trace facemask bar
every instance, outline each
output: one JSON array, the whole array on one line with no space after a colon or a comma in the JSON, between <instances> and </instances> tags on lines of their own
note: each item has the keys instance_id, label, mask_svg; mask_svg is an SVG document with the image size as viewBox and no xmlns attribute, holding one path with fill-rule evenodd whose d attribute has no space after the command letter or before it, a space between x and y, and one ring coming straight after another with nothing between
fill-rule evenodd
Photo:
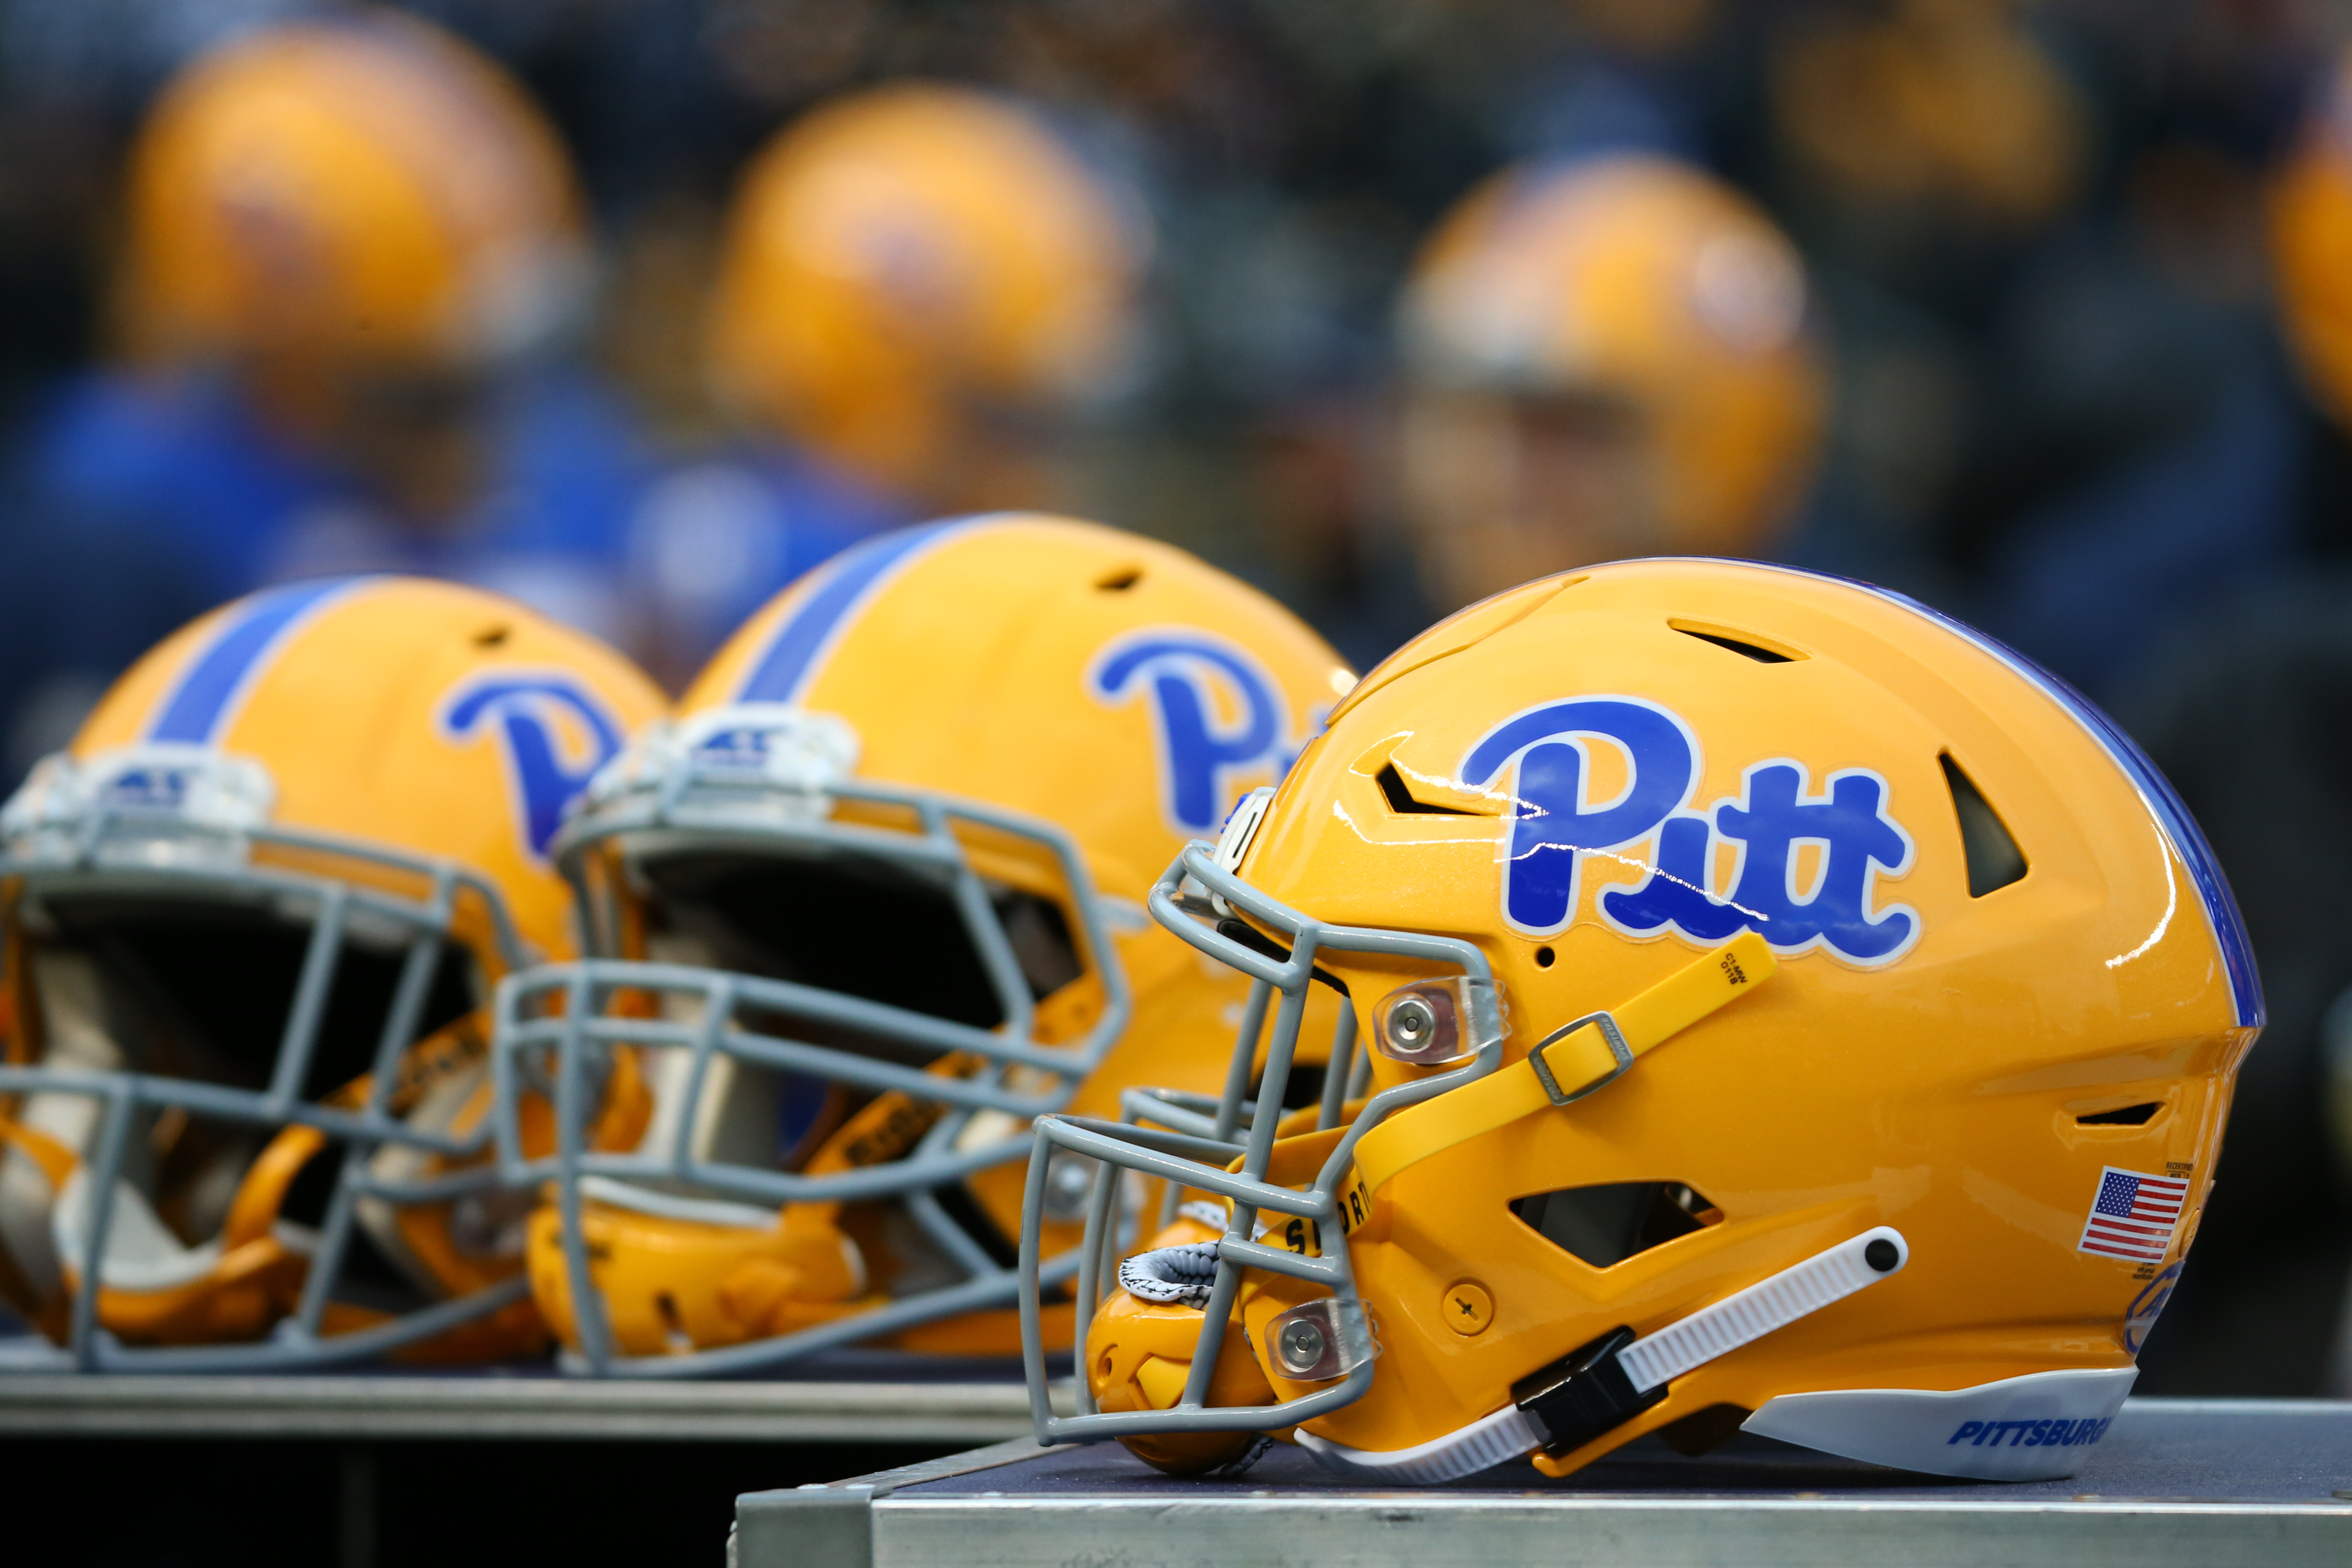
<instances>
[{"instance_id":1,"label":"facemask bar","mask_svg":"<svg viewBox=\"0 0 2352 1568\"><path fill-rule=\"evenodd\" d=\"M1244 1012L1223 1092L1217 1096L1158 1087L1133 1088L1121 1091L1121 1125L1149 1123L1169 1131L1205 1138L1241 1151L1234 1133L1256 1115L1258 1101L1248 1097L1255 1065L1255 1042L1262 1034L1270 989L1255 985ZM1320 1131L1340 1124L1347 1100L1361 1098L1370 1072L1370 1052L1357 1053L1356 1019L1352 1005L1339 1010L1314 1130ZM1176 1184L1165 1184L1154 1228L1161 1229L1174 1221L1181 1194ZM1131 1244L1138 1237L1113 1245Z\"/></svg>"},{"instance_id":2,"label":"facemask bar","mask_svg":"<svg viewBox=\"0 0 2352 1568\"><path fill-rule=\"evenodd\" d=\"M939 1205L935 1191L1027 1152L1031 1121L1063 1105L1127 1028L1132 993L1111 940L1111 902L1096 888L1076 841L1053 825L977 803L843 777L843 765L776 777L778 769L695 768L690 747L672 746L669 759L596 792L559 844L560 862L607 943L619 924L588 878L589 851L630 833L706 834L709 842L850 852L943 879L1005 1020L985 1029L807 984L685 964L593 958L511 975L498 991L492 1054L500 1170L509 1183L555 1183L566 1267L584 1363L598 1375L667 1377L721 1375L763 1367L945 1317L1009 1304L1020 1277L994 1261ZM618 1352L588 1263L582 1181L593 1177L693 1187L763 1205L895 1197L967 1279L837 1321L740 1346L633 1357ZM907 1155L872 1166L814 1175L695 1157L694 1119L717 1057L941 1105L945 1111ZM1103 991L1102 1014L1079 1039L1050 1046L1035 1038L1035 1004L1007 931L956 828L960 823L1041 847L1060 873L1088 967ZM683 1108L664 1147L625 1152L587 1148L612 1051L629 1045L688 1050ZM740 1008L841 1028L936 1056L965 1052L982 1065L961 1079L734 1026ZM526 1159L519 1142L520 1096L529 1089L552 1089L559 1144L553 1156ZM834 801L868 802L913 817L914 832L832 819ZM686 1002L692 1019L613 1016L612 1001L619 992ZM1017 1118L1016 1129L966 1150L954 1145L982 1111ZM1075 1256L1048 1266L1056 1283L1076 1272Z\"/></svg>"},{"instance_id":3,"label":"facemask bar","mask_svg":"<svg viewBox=\"0 0 2352 1568\"><path fill-rule=\"evenodd\" d=\"M410 1126L389 1111L403 1057L414 1041L441 949L452 942L457 900L470 894L487 912L501 963L519 967L526 956L497 888L452 862L411 856L338 837L266 825L248 805L267 809L268 777L253 761L182 748L154 748L77 768L67 757L49 758L0 816L8 838L0 854L0 884L18 898L61 892L162 891L197 903L211 898L253 907L311 911L311 934L266 1091L144 1074L0 1063L0 1097L63 1092L102 1101L93 1153L79 1168L89 1195L66 1348L10 1360L26 1370L257 1372L365 1360L492 1314L529 1296L523 1274L354 1333L321 1336L320 1326L344 1265L362 1198L409 1205L452 1201L500 1184L493 1163L417 1181L388 1181L368 1173L370 1160L387 1142L462 1161L488 1151L488 1127L457 1137ZM308 1263L299 1307L263 1342L219 1345L126 1347L98 1324L98 1300L130 1134L139 1112L172 1110L269 1131L304 1125L342 1145L341 1172ZM369 1100L356 1111L300 1099L347 937L355 921L405 932L404 962L373 1058ZM253 862L252 850L263 847L385 868L425 884L425 896L413 900L335 879ZM162 789L153 781L167 766L185 775Z\"/></svg>"},{"instance_id":4,"label":"facemask bar","mask_svg":"<svg viewBox=\"0 0 2352 1568\"><path fill-rule=\"evenodd\" d=\"M1496 1070L1505 1040L1489 963L1476 945L1462 939L1327 924L1270 899L1219 866L1208 845L1186 847L1150 892L1150 910L1158 922L1200 951L1254 979L1225 1093L1206 1134L1063 1115L1040 1119L1024 1194L1021 1264L1025 1284L1020 1297L1025 1373L1037 1439L1048 1445L1171 1432L1259 1432L1281 1429L1353 1403L1371 1386L1373 1363L1360 1364L1331 1386L1268 1405L1221 1407L1205 1403L1244 1268L1256 1268L1327 1286L1338 1301L1361 1309L1345 1242L1315 1258L1257 1244L1251 1237L1260 1209L1313 1221L1329 1237L1342 1233L1339 1184L1350 1167L1357 1141L1388 1115ZM1055 1416L1048 1399L1039 1290L1045 1285L1038 1258L1047 1162L1057 1147L1099 1161L1083 1242L1076 1306L1082 1359L1086 1330L1114 1272L1120 1238L1113 1217L1121 1173L1130 1171L1230 1199L1232 1209L1185 1389L1174 1409L1104 1414L1078 1378L1079 1415ZM1451 966L1479 984L1472 991L1494 1015L1475 1020L1483 1048L1460 1068L1381 1090L1367 1103L1304 1193L1265 1180L1318 954L1325 951L1371 952ZM1236 940L1206 922L1220 915L1215 900L1292 940L1286 959ZM1258 1034L1270 1008L1276 1014L1258 1098L1248 1109L1246 1139L1236 1142ZM1207 890L1207 899L1185 891L1187 879ZM1167 1102L1180 1116L1199 1107ZM1225 1168L1238 1155L1238 1173Z\"/></svg>"}]
</instances>

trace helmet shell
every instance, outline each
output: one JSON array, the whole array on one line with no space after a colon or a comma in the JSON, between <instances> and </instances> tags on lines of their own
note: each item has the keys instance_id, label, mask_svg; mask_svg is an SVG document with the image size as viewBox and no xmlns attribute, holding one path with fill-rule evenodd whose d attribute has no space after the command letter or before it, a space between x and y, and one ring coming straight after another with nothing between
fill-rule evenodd
<instances>
[{"instance_id":1,"label":"helmet shell","mask_svg":"<svg viewBox=\"0 0 2352 1568\"><path fill-rule=\"evenodd\" d=\"M471 363L542 338L577 291L583 271L578 191L553 131L501 68L439 29L408 17L373 14L362 17L293 23L257 30L200 58L170 85L131 147L127 182L129 248L124 297L131 342L141 357L174 363L272 351L343 363Z\"/></svg>"},{"instance_id":2,"label":"helmet shell","mask_svg":"<svg viewBox=\"0 0 2352 1568\"><path fill-rule=\"evenodd\" d=\"M1798 571L1716 561L1643 561L1528 584L1437 626L1370 674L1284 783L1238 869L1249 885L1320 921L1467 938L1488 957L1508 1008L1507 1063L1572 1020L1623 1004L1744 929L1759 931L1780 960L1769 984L1677 1035L1603 1090L1437 1152L1389 1180L1351 1246L1360 1293L1380 1316L1384 1355L1369 1394L1307 1426L1354 1447L1394 1451L1456 1429L1511 1402L1513 1382L1622 1324L1643 1335L1879 1224L1902 1230L1909 1266L1868 1291L1675 1378L1669 1397L1580 1457L1720 1404L1751 1411L1778 1394L1860 1388L1948 1390L2051 1369L2128 1367L2189 1244L2211 1181L2236 1068L2263 1019L2245 932L2209 847L2155 769L2086 702L1993 642L1897 595ZM1628 1183L1686 1186L1696 1223L1631 1255L1591 1259L1548 1237L1521 1199ZM2186 1180L2187 1199L2158 1257L2126 1260L2085 1246L2086 1222L2109 1169ZM1412 974L1364 954L1323 950L1363 1014ZM1465 1280L1487 1295L1492 1321L1472 1336L1447 1325L1446 1303ZM1376 1082L1400 1083L1415 1069L1376 1058Z\"/></svg>"}]
</instances>

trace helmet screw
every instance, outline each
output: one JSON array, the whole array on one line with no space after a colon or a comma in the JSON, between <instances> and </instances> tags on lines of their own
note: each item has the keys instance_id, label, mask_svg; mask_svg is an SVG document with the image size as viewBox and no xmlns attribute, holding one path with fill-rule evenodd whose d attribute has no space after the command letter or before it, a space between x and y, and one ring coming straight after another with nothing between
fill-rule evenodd
<instances>
[{"instance_id":1,"label":"helmet screw","mask_svg":"<svg viewBox=\"0 0 2352 1568\"><path fill-rule=\"evenodd\" d=\"M1873 1240L1866 1245L1864 1255L1864 1261L1874 1272L1885 1273L1894 1270L1899 1260L1899 1254L1894 1243L1883 1237Z\"/></svg>"},{"instance_id":2,"label":"helmet screw","mask_svg":"<svg viewBox=\"0 0 2352 1568\"><path fill-rule=\"evenodd\" d=\"M1277 1348L1278 1356L1286 1369L1295 1373L1303 1374L1312 1370L1325 1356L1326 1338L1321 1329L1311 1321L1295 1320L1283 1326Z\"/></svg>"},{"instance_id":3,"label":"helmet screw","mask_svg":"<svg viewBox=\"0 0 2352 1568\"><path fill-rule=\"evenodd\" d=\"M1466 1338L1477 1336L1492 1323L1495 1310L1491 1294L1477 1281L1465 1279L1450 1286L1442 1299L1441 1312L1448 1327L1457 1334Z\"/></svg>"},{"instance_id":4,"label":"helmet screw","mask_svg":"<svg viewBox=\"0 0 2352 1568\"><path fill-rule=\"evenodd\" d=\"M1433 1007L1425 1000L1417 996L1408 996L1400 1000L1390 1009L1386 1021L1390 1036L1398 1047L1408 1051L1416 1051L1426 1046L1435 1032L1437 1020Z\"/></svg>"}]
</instances>

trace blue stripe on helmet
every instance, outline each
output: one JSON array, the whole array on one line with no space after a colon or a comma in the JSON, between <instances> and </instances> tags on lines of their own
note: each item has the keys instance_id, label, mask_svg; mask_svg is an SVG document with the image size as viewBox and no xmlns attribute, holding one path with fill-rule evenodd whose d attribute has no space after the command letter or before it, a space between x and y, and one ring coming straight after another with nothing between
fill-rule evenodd
<instances>
[{"instance_id":1,"label":"blue stripe on helmet","mask_svg":"<svg viewBox=\"0 0 2352 1568\"><path fill-rule=\"evenodd\" d=\"M2190 874L2223 960L2231 990L2235 1020L2240 1026L2259 1027L2266 1021L2266 1012L2251 940L2232 892L2209 843L2180 796L2145 752L2091 701L2064 680L1996 639L1958 620L1904 595L1864 583L1786 566L1769 565L1765 569L1843 583L1907 609L1951 631L1997 658L2067 711L2102 747L2132 781Z\"/></svg>"},{"instance_id":2,"label":"blue stripe on helmet","mask_svg":"<svg viewBox=\"0 0 2352 1568\"><path fill-rule=\"evenodd\" d=\"M352 586L359 579L339 578L301 583L257 594L246 600L211 645L188 668L150 727L148 740L203 745L213 742L243 691L268 655L298 621L331 596Z\"/></svg>"},{"instance_id":3,"label":"blue stripe on helmet","mask_svg":"<svg viewBox=\"0 0 2352 1568\"><path fill-rule=\"evenodd\" d=\"M736 701L787 703L795 700L853 616L889 577L924 552L978 520L959 520L893 531L846 551L818 570L825 574L797 609L776 628L766 649L737 692Z\"/></svg>"}]
</instances>

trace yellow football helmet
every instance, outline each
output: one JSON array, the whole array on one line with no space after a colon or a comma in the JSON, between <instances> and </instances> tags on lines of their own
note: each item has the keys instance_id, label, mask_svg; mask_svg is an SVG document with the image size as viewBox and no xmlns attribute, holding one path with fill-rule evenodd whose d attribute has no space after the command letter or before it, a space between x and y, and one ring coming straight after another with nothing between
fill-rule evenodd
<instances>
[{"instance_id":1,"label":"yellow football helmet","mask_svg":"<svg viewBox=\"0 0 2352 1568\"><path fill-rule=\"evenodd\" d=\"M2352 286L2347 286L2347 267L2352 267L2352 56L2347 57L2319 100L2298 148L2274 181L2271 202L2273 267L2286 334L2301 363L2305 382L2318 403L2339 425L2352 426Z\"/></svg>"},{"instance_id":2,"label":"yellow football helmet","mask_svg":"<svg viewBox=\"0 0 2352 1568\"><path fill-rule=\"evenodd\" d=\"M115 684L67 752L46 760L0 815L0 935L14 1019L0 1068L0 1288L82 1368L267 1369L393 1352L436 1358L520 1352L546 1342L522 1277L521 1227L531 1196L499 1192L490 1145L487 1010L490 989L509 971L572 951L568 897L547 856L565 803L666 706L655 688L619 655L505 598L448 584L380 576L299 583L239 599L167 638Z\"/></svg>"},{"instance_id":3,"label":"yellow football helmet","mask_svg":"<svg viewBox=\"0 0 2352 1568\"><path fill-rule=\"evenodd\" d=\"M340 363L470 364L539 341L575 302L585 278L577 196L565 156L549 126L501 68L436 28L399 15L372 12L262 28L201 58L165 91L129 157L125 325L135 354L174 363L271 353Z\"/></svg>"},{"instance_id":4,"label":"yellow football helmet","mask_svg":"<svg viewBox=\"0 0 2352 1568\"><path fill-rule=\"evenodd\" d=\"M2065 212L2094 164L2093 112L2022 5L1960 0L1889 0L1873 5L1808 10L1777 31L1762 73L1772 129L1814 202L1869 211L1916 245L1948 242L1955 230L2015 231L2039 226Z\"/></svg>"},{"instance_id":5,"label":"yellow football helmet","mask_svg":"<svg viewBox=\"0 0 2352 1568\"><path fill-rule=\"evenodd\" d=\"M2116 1412L2203 1210L2237 1068L2263 1018L2247 935L2203 837L2156 769L2082 699L1996 644L1900 596L1798 571L1717 561L1617 563L1526 584L1442 623L1369 675L1276 790L1244 802L1218 844L1189 847L1150 895L1158 920L1280 1002L1258 1104L1227 1137L1043 1118L1027 1190L1034 1221L1056 1157L1176 1176L1201 1195L1143 1251L1123 1258L1118 1213L1098 1197L1083 1252L1087 1414L1053 1418L1034 1335L1029 1364L1041 1441L1119 1436L1163 1468L1200 1469L1245 1459L1260 1433L1287 1436L1346 1476L1436 1483L1525 1455L1557 1476L1654 1429L1694 1449L1738 1427L1898 1468L1996 1479L2072 1475ZM1280 1110L1291 1020L1315 980L1345 991L1370 1047L1371 1097L1347 1125L1309 1131Z\"/></svg>"},{"instance_id":6,"label":"yellow football helmet","mask_svg":"<svg viewBox=\"0 0 2352 1568\"><path fill-rule=\"evenodd\" d=\"M1089 169L1037 117L1013 102L971 89L901 84L854 96L816 110L781 133L750 167L735 200L710 315L708 356L719 392L751 421L773 427L888 492L935 502L971 501L1024 428L1090 395L1122 361L1141 247L1139 221L1119 192Z\"/></svg>"},{"instance_id":7,"label":"yellow football helmet","mask_svg":"<svg viewBox=\"0 0 2352 1568\"><path fill-rule=\"evenodd\" d=\"M1822 375L1805 328L1806 282L1800 257L1768 216L1700 170L1654 155L1622 153L1560 166L1507 169L1477 189L1443 223L1417 262L1400 315L1409 383L1401 449L1406 509L1431 593L1451 609L1539 574L1647 552L1748 554L1768 548L1811 475L1822 416Z\"/></svg>"},{"instance_id":8,"label":"yellow football helmet","mask_svg":"<svg viewBox=\"0 0 2352 1568\"><path fill-rule=\"evenodd\" d=\"M1255 591L1170 547L1087 522L1000 514L880 535L811 574L754 616L698 679L675 720L600 777L557 844L580 900L591 959L532 969L500 990L494 1059L516 1105L534 1089L556 1107L555 1154L533 1161L511 1139L509 1179L553 1183L530 1231L531 1287L551 1325L594 1372L653 1376L739 1371L858 1341L957 1353L1013 1353L1013 1249L1031 1119L1068 1103L1116 1118L1126 1085L1167 1081L1204 1121L1213 1114L1246 985L1150 923L1142 906L1155 862L1216 825L1247 788L1275 779L1354 679L1314 633ZM593 1150L593 1124L611 1114L599 1087L625 1064L652 1092L651 1121L634 1149ZM1084 1163L1056 1170L1046 1222L1051 1241L1075 1244Z\"/></svg>"}]
</instances>

